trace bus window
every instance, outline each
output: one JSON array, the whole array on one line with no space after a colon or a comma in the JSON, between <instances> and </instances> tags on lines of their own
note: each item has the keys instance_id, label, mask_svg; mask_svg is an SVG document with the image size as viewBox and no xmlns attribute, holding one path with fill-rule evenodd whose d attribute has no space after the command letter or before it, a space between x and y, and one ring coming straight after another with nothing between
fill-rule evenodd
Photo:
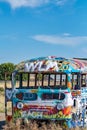
<instances>
[{"instance_id":1,"label":"bus window","mask_svg":"<svg viewBox=\"0 0 87 130\"><path fill-rule=\"evenodd\" d=\"M35 74L25 73L20 73L20 79L19 77L20 84L20 88L25 87L35 87Z\"/></svg>"},{"instance_id":2,"label":"bus window","mask_svg":"<svg viewBox=\"0 0 87 130\"><path fill-rule=\"evenodd\" d=\"M18 88L20 87L20 75L17 74L15 78L16 82L16 86L15 84L16 88Z\"/></svg>"},{"instance_id":3,"label":"bus window","mask_svg":"<svg viewBox=\"0 0 87 130\"><path fill-rule=\"evenodd\" d=\"M72 87L73 90L79 90L81 86L81 74L79 73L72 73L71 77Z\"/></svg>"},{"instance_id":4,"label":"bus window","mask_svg":"<svg viewBox=\"0 0 87 130\"><path fill-rule=\"evenodd\" d=\"M73 83L74 81L74 86L77 85L77 79L78 81L77 76L78 75L74 75L74 76L73 80L74 79Z\"/></svg>"},{"instance_id":5,"label":"bus window","mask_svg":"<svg viewBox=\"0 0 87 130\"><path fill-rule=\"evenodd\" d=\"M43 77L43 86L48 86L49 75L48 74L44 74Z\"/></svg>"},{"instance_id":6,"label":"bus window","mask_svg":"<svg viewBox=\"0 0 87 130\"><path fill-rule=\"evenodd\" d=\"M30 74L30 75L29 79L30 77L29 82L29 86L35 86L35 74Z\"/></svg>"},{"instance_id":7,"label":"bus window","mask_svg":"<svg viewBox=\"0 0 87 130\"><path fill-rule=\"evenodd\" d=\"M66 84L66 75L64 74L62 74L62 86L65 86Z\"/></svg>"},{"instance_id":8,"label":"bus window","mask_svg":"<svg viewBox=\"0 0 87 130\"><path fill-rule=\"evenodd\" d=\"M54 74L50 74L50 86L54 86L54 80L55 82L54 78L55 80L55 75Z\"/></svg>"},{"instance_id":9,"label":"bus window","mask_svg":"<svg viewBox=\"0 0 87 130\"><path fill-rule=\"evenodd\" d=\"M42 74L36 74L35 80L36 86L42 86Z\"/></svg>"},{"instance_id":10,"label":"bus window","mask_svg":"<svg viewBox=\"0 0 87 130\"><path fill-rule=\"evenodd\" d=\"M60 74L57 74L56 77L56 86L60 86Z\"/></svg>"},{"instance_id":11,"label":"bus window","mask_svg":"<svg viewBox=\"0 0 87 130\"><path fill-rule=\"evenodd\" d=\"M27 73L23 73L22 76L22 87L27 87L28 75Z\"/></svg>"},{"instance_id":12,"label":"bus window","mask_svg":"<svg viewBox=\"0 0 87 130\"><path fill-rule=\"evenodd\" d=\"M79 89L80 89L79 80L80 80L78 74L72 74L71 78L73 79L71 79L72 83L72 89L76 90Z\"/></svg>"},{"instance_id":13,"label":"bus window","mask_svg":"<svg viewBox=\"0 0 87 130\"><path fill-rule=\"evenodd\" d=\"M82 74L81 77L81 87L86 87L86 74Z\"/></svg>"},{"instance_id":14,"label":"bus window","mask_svg":"<svg viewBox=\"0 0 87 130\"><path fill-rule=\"evenodd\" d=\"M18 78L20 82L20 88L25 87L32 88L30 87L34 88L38 88L39 87L44 88L44 87L48 88L49 87L56 88L60 87L59 88L63 86L66 86L67 80L67 75L63 73L64 74L60 73L56 74L57 73L20 73Z\"/></svg>"}]
</instances>

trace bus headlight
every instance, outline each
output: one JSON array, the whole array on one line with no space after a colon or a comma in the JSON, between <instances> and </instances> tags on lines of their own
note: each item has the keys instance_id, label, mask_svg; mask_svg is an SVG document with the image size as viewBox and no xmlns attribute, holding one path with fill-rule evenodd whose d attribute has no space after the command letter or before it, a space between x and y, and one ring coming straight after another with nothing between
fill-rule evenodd
<instances>
[{"instance_id":1,"label":"bus headlight","mask_svg":"<svg viewBox=\"0 0 87 130\"><path fill-rule=\"evenodd\" d=\"M22 102L18 102L17 104L17 108L20 109L24 108L23 107L23 103Z\"/></svg>"},{"instance_id":2,"label":"bus headlight","mask_svg":"<svg viewBox=\"0 0 87 130\"><path fill-rule=\"evenodd\" d=\"M64 105L62 103L58 103L57 105L57 109L60 110L64 108Z\"/></svg>"}]
</instances>

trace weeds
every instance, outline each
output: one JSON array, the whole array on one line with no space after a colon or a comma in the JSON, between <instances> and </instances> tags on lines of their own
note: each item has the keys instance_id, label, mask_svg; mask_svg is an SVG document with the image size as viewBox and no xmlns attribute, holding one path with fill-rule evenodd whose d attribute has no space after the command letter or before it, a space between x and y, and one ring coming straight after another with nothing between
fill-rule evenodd
<instances>
[{"instance_id":1,"label":"weeds","mask_svg":"<svg viewBox=\"0 0 87 130\"><path fill-rule=\"evenodd\" d=\"M57 123L56 122L52 122L52 121L47 123L47 122L44 121L44 122L31 121L30 119L30 121L26 120L25 119L22 123L22 120L18 120L14 123L10 122L10 123L4 126L3 125L3 130L87 130L87 128L79 128L79 127L68 129L70 128L64 128Z\"/></svg>"},{"instance_id":2,"label":"weeds","mask_svg":"<svg viewBox=\"0 0 87 130\"><path fill-rule=\"evenodd\" d=\"M4 92L4 88L1 87L0 90L0 92Z\"/></svg>"}]
</instances>

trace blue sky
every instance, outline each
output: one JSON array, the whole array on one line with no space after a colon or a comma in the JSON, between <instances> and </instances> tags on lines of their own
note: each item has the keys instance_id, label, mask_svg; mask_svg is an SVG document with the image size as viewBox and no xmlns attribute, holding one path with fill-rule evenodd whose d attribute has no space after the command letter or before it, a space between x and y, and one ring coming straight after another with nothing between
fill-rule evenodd
<instances>
[{"instance_id":1,"label":"blue sky","mask_svg":"<svg viewBox=\"0 0 87 130\"><path fill-rule=\"evenodd\" d=\"M69 58L76 57L83 57L87 58L87 1L85 0L0 0L0 63L2 63L11 62L16 64L20 62L21 61L29 59L36 57L54 55L56 56Z\"/></svg>"}]
</instances>

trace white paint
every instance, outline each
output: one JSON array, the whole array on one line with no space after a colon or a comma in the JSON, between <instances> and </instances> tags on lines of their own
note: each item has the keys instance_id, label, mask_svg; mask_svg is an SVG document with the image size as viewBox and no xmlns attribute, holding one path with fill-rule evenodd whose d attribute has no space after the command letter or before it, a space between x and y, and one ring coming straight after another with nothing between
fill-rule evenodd
<instances>
[{"instance_id":1,"label":"white paint","mask_svg":"<svg viewBox=\"0 0 87 130\"><path fill-rule=\"evenodd\" d=\"M6 90L6 95L7 99L9 99L10 100L12 96L12 90Z\"/></svg>"},{"instance_id":2,"label":"white paint","mask_svg":"<svg viewBox=\"0 0 87 130\"><path fill-rule=\"evenodd\" d=\"M31 71L36 71L34 70L40 71L44 71L45 70L46 71L52 69L50 68L54 68L55 71L58 71L59 70L58 65L56 61L51 61L47 60L49 61L38 61L27 63L25 63L24 68L24 69L26 72ZM45 62L45 63L44 64L44 62Z\"/></svg>"},{"instance_id":3,"label":"white paint","mask_svg":"<svg viewBox=\"0 0 87 130\"><path fill-rule=\"evenodd\" d=\"M17 108L20 109L24 108L23 107L23 103L22 102L18 102L17 104Z\"/></svg>"},{"instance_id":4,"label":"white paint","mask_svg":"<svg viewBox=\"0 0 87 130\"><path fill-rule=\"evenodd\" d=\"M66 107L71 106L73 106L73 101L71 93L67 93L63 103L64 103L65 108Z\"/></svg>"}]
</instances>

